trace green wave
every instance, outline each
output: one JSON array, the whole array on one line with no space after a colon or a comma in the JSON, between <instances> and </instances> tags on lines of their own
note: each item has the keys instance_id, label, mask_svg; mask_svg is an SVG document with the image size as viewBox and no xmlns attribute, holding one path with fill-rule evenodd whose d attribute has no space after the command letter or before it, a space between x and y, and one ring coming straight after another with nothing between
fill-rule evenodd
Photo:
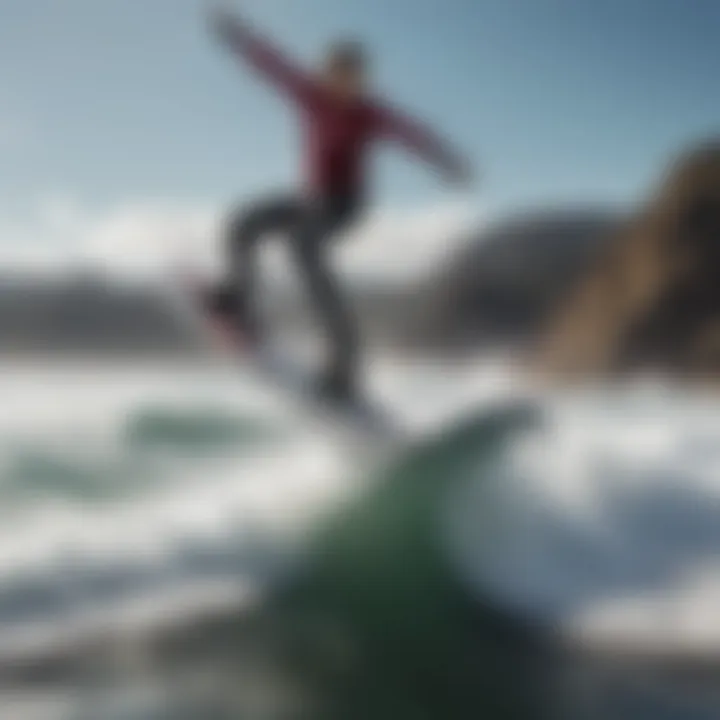
<instances>
[{"instance_id":1,"label":"green wave","mask_svg":"<svg viewBox=\"0 0 720 720\"><path fill-rule=\"evenodd\" d=\"M240 455L247 449L281 441L286 435L284 429L250 416L231 415L215 409L196 409L183 412L176 409L152 408L131 414L117 438L109 448L82 447L77 441L61 445L39 439L35 442L21 441L6 441L6 456L0 486L0 497L7 506L17 509L16 503L31 502L36 498L58 498L88 503L124 498L164 483L173 483L177 473L177 461L192 462L227 454Z\"/></svg>"},{"instance_id":2,"label":"green wave","mask_svg":"<svg viewBox=\"0 0 720 720\"><path fill-rule=\"evenodd\" d=\"M54 497L91 502L128 496L134 493L138 487L145 487L157 475L141 458L128 455L117 457L84 457L71 449L55 450L44 448L17 448L10 456L3 471L2 494L5 501L13 498L12 509L18 509L16 504L25 499L29 501L39 496L45 499Z\"/></svg>"},{"instance_id":3,"label":"green wave","mask_svg":"<svg viewBox=\"0 0 720 720\"><path fill-rule=\"evenodd\" d=\"M224 635L224 640L247 648L250 636L256 638L255 653L274 648L276 668L294 688L302 687L305 711L292 717L363 719L447 720L474 717L527 719L537 717L536 687L539 647L525 628L471 598L452 573L441 549L439 525L443 494L465 476L483 466L489 472L515 434L539 421L537 410L525 405L484 412L459 424L434 439L404 451L376 477L365 497L340 513L320 531L314 542L311 568L253 616L237 625L237 635Z\"/></svg>"},{"instance_id":4,"label":"green wave","mask_svg":"<svg viewBox=\"0 0 720 720\"><path fill-rule=\"evenodd\" d=\"M239 416L216 409L200 409L183 412L173 409L155 408L136 413L125 423L124 442L128 448L145 451L156 449L171 450L177 452L210 454L229 449L238 449L277 440L284 435L283 429L249 416Z\"/></svg>"}]
</instances>

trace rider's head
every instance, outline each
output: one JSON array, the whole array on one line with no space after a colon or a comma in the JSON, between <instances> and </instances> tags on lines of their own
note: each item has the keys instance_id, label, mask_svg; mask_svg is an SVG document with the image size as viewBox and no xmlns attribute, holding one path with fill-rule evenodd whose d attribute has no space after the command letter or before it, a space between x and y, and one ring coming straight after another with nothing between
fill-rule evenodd
<instances>
[{"instance_id":1,"label":"rider's head","mask_svg":"<svg viewBox=\"0 0 720 720\"><path fill-rule=\"evenodd\" d=\"M367 69L367 61L364 48L359 42L352 40L342 40L332 44L327 51L324 64L324 75L327 85L331 91L342 97L351 99L362 94L365 88Z\"/></svg>"}]
</instances>

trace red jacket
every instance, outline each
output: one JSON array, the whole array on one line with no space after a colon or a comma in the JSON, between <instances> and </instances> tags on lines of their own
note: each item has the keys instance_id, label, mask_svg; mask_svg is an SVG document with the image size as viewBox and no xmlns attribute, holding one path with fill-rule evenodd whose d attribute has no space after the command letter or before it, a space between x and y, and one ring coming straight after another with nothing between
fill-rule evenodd
<instances>
[{"instance_id":1,"label":"red jacket","mask_svg":"<svg viewBox=\"0 0 720 720\"><path fill-rule=\"evenodd\" d=\"M454 176L460 172L460 162L439 139L421 125L371 99L362 99L350 104L340 102L331 96L318 81L292 63L267 42L235 18L224 16L218 26L220 36L228 46L294 101L304 115L305 154L307 179L311 188L323 192L356 192L364 186L365 158L374 140L392 139L400 142L447 174Z\"/></svg>"}]
</instances>

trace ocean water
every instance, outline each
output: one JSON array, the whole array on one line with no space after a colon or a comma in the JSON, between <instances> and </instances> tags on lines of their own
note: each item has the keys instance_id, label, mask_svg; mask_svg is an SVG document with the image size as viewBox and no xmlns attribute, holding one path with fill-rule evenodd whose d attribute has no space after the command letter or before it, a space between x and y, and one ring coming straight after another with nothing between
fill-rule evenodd
<instances>
[{"instance_id":1,"label":"ocean water","mask_svg":"<svg viewBox=\"0 0 720 720\"><path fill-rule=\"evenodd\" d=\"M58 366L4 365L0 433L0 704L2 717L35 719L406 718L694 718L717 717L719 706L707 678L720 645L716 615L720 583L720 404L655 386L568 398L547 396L521 388L502 362L485 359L452 366L386 359L372 369L372 389L409 435L401 447L358 445L327 423L309 418L302 406L230 367L111 367L67 362Z\"/></svg>"}]
</instances>

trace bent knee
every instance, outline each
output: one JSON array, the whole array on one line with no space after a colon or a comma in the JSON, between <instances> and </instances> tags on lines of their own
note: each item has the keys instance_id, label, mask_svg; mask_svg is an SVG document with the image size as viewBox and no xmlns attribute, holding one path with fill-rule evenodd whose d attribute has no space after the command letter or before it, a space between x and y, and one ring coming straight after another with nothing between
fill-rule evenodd
<instances>
[{"instance_id":1,"label":"bent knee","mask_svg":"<svg viewBox=\"0 0 720 720\"><path fill-rule=\"evenodd\" d=\"M240 245L246 245L254 241L261 231L262 226L260 214L257 210L253 209L248 210L243 208L232 213L229 218L226 225L226 235L228 242L232 247L236 247Z\"/></svg>"}]
</instances>

